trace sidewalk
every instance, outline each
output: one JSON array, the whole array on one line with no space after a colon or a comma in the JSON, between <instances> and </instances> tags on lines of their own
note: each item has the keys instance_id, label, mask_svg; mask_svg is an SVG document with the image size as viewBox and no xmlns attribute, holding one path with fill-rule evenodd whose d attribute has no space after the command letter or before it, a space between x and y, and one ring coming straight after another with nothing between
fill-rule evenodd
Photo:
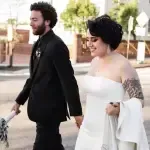
<instances>
[{"instance_id":1,"label":"sidewalk","mask_svg":"<svg viewBox=\"0 0 150 150\"><path fill-rule=\"evenodd\" d=\"M9 132L10 146L9 150L31 150L34 141L36 128L35 130L35 124L28 119L27 113L26 108L27 110L27 104L24 105L26 106L21 107L21 114L16 117L10 122L9 127L10 125ZM14 80L8 80L1 82L0 87L0 112L1 116L5 116L9 113L11 108L14 103L14 101L24 84L25 80L26 79L18 80L18 78ZM145 99L145 106L143 110L144 123L149 143L150 143L150 93L149 95L150 87L150 80L149 76L150 72L150 69L144 68L146 69L138 69L137 71L141 80L142 86L143 84L143 88ZM61 134L63 139L62 140L65 147L65 150L74 150L75 141L78 134L78 130L74 124L74 120L70 120L70 121L62 123L60 129ZM84 92L80 86L79 85L81 101L83 107L83 111L85 111L85 104L86 96ZM76 76L77 81L79 84L82 80L84 76ZM127 95L125 99L128 99ZM83 65L79 66L80 67Z\"/></svg>"},{"instance_id":2,"label":"sidewalk","mask_svg":"<svg viewBox=\"0 0 150 150\"><path fill-rule=\"evenodd\" d=\"M29 66L22 65L22 66L20 65L16 65L18 66L15 66L11 68L10 68L7 66L0 66L0 76L29 76ZM72 64L75 74L75 75L80 74L84 74L88 72L90 65L90 63L75 63L77 64ZM150 58L147 58L143 64L137 64L136 60L132 60L134 59L130 60L130 61L133 66L133 67L137 68L141 68L150 67Z\"/></svg>"}]
</instances>

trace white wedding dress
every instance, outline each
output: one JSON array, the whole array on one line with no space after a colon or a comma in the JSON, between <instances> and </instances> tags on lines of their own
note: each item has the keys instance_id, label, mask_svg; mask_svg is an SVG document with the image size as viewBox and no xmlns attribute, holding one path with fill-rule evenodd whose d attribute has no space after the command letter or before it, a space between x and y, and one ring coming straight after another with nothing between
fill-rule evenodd
<instances>
[{"instance_id":1,"label":"white wedding dress","mask_svg":"<svg viewBox=\"0 0 150 150\"><path fill-rule=\"evenodd\" d=\"M105 111L106 105L111 102L113 102L120 101L124 99L125 92L123 87L121 83L112 80L105 77L99 76L93 77L95 76L86 75L82 81L81 86L87 94L86 107L84 118L82 125L79 131L78 137L76 143L75 150L100 150L102 149L103 135L104 129ZM130 148L125 149L130 150Z\"/></svg>"}]
</instances>

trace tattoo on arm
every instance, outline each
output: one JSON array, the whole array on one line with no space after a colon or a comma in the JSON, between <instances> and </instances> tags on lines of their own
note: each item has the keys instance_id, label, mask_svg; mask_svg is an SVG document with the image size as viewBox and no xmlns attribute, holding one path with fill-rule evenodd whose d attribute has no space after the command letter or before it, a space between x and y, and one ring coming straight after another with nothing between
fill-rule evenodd
<instances>
[{"instance_id":1,"label":"tattoo on arm","mask_svg":"<svg viewBox=\"0 0 150 150\"><path fill-rule=\"evenodd\" d=\"M139 80L138 79L130 78L132 79L128 78L130 79L125 80L123 84L123 86L126 92L127 90L128 93L130 98L134 98L133 97L137 98L141 100L144 100L144 95L143 94L141 85Z\"/></svg>"}]
</instances>

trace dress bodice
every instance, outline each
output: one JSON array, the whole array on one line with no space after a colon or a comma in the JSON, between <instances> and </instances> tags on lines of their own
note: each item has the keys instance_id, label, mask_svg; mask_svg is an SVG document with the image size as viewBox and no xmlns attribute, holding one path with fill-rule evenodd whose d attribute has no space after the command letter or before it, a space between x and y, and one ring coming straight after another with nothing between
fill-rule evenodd
<instances>
[{"instance_id":1,"label":"dress bodice","mask_svg":"<svg viewBox=\"0 0 150 150\"><path fill-rule=\"evenodd\" d=\"M84 78L81 86L85 92L89 95L97 97L99 97L99 100L103 100L106 99L104 100L118 101L123 100L123 99L125 92L123 87L121 83L114 81L105 77L99 76L95 76L85 75L85 77Z\"/></svg>"},{"instance_id":2,"label":"dress bodice","mask_svg":"<svg viewBox=\"0 0 150 150\"><path fill-rule=\"evenodd\" d=\"M83 79L80 83L81 90L82 90L86 93L87 97L86 98L86 103L85 114L83 123L82 128L87 129L85 130L91 131L90 134L92 133L96 134L100 134L103 132L104 126L104 120L107 104L111 102L118 102L123 100L124 99L125 91L121 83L114 81L105 77L99 76L95 76L85 75Z\"/></svg>"}]
</instances>

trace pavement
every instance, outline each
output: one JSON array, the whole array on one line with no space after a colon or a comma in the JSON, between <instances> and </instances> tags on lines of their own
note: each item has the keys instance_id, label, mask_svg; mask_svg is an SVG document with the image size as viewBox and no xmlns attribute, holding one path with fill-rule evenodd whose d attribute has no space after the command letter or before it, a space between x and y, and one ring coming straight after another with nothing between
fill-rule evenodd
<instances>
[{"instance_id":1,"label":"pavement","mask_svg":"<svg viewBox=\"0 0 150 150\"><path fill-rule=\"evenodd\" d=\"M29 66L27 65L16 65L10 68L8 66L4 65L0 65L0 76L29 76ZM76 75L84 74L88 72L90 65L90 63L74 63L76 64L72 64L75 74ZM130 62L133 66L133 67L138 68L143 68L150 67L150 58L146 58L144 63L138 63L135 59L131 59L129 60Z\"/></svg>"},{"instance_id":2,"label":"pavement","mask_svg":"<svg viewBox=\"0 0 150 150\"><path fill-rule=\"evenodd\" d=\"M14 66L10 68L6 66L0 66L0 76L29 76L29 66ZM90 66L90 63L75 63L77 64L72 64L74 70L76 75L79 74L83 74L87 72Z\"/></svg>"},{"instance_id":3,"label":"pavement","mask_svg":"<svg viewBox=\"0 0 150 150\"><path fill-rule=\"evenodd\" d=\"M35 124L29 120L26 111L27 104L25 104L21 109L21 114L17 116L13 119L11 121L9 124L9 134L10 148L7 150L31 150L34 141L35 135ZM0 76L0 113L1 117L4 116L8 115L16 97L22 88L24 84L27 77L28 76ZM149 79L150 72L150 68L138 68L136 69L140 78L145 98L145 106L143 109L144 124L146 131L149 143L150 145L150 77ZM63 145L65 146L65 150L74 150L74 147L76 139L78 134L78 130L75 125L74 122L73 117L70 121L62 123L60 129L60 131L62 135L63 141ZM82 90L80 86L80 82L82 81L83 76L81 73L80 75L76 75L76 78L79 86L80 92L81 101L83 108L83 110L85 110L86 98L85 94ZM128 99L128 95L126 95L124 99Z\"/></svg>"}]
</instances>

